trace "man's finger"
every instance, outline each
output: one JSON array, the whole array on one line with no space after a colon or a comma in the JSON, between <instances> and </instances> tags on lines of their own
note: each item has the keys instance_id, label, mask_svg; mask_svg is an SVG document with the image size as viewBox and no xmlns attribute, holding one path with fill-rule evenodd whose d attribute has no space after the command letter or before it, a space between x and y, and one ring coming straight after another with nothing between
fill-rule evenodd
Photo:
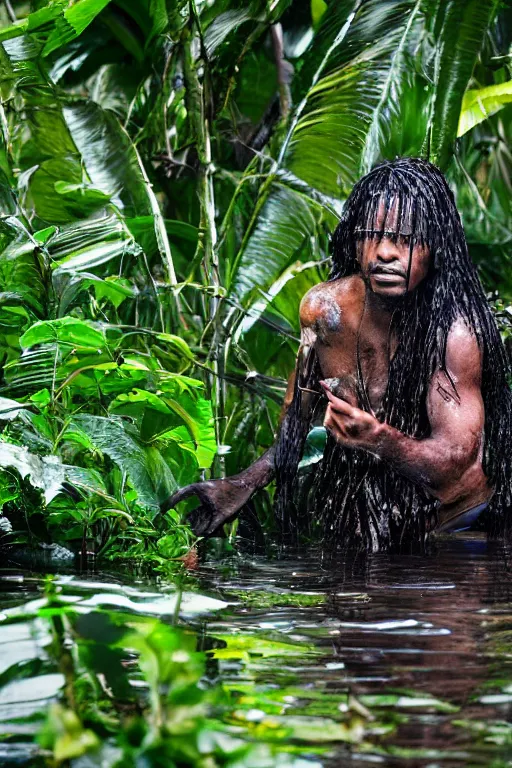
<instances>
[{"instance_id":1,"label":"man's finger","mask_svg":"<svg viewBox=\"0 0 512 768\"><path fill-rule=\"evenodd\" d=\"M329 404L327 408L323 423L323 425L333 436L336 431L343 431L344 427L344 423L343 422L345 415L332 410L330 404Z\"/></svg>"},{"instance_id":2,"label":"man's finger","mask_svg":"<svg viewBox=\"0 0 512 768\"><path fill-rule=\"evenodd\" d=\"M352 406L346 401L339 398L335 396L331 393L328 394L329 400L329 404L333 411L348 416L355 417L358 410Z\"/></svg>"},{"instance_id":3,"label":"man's finger","mask_svg":"<svg viewBox=\"0 0 512 768\"><path fill-rule=\"evenodd\" d=\"M165 513L167 511L173 508L181 501L191 496L196 495L202 501L204 496L198 484L193 483L179 490L161 504L161 512Z\"/></svg>"},{"instance_id":4,"label":"man's finger","mask_svg":"<svg viewBox=\"0 0 512 768\"><path fill-rule=\"evenodd\" d=\"M320 381L325 393L329 400L329 402L335 411L348 415L353 416L354 412L358 410L352 406L346 401L334 395L325 382Z\"/></svg>"},{"instance_id":5,"label":"man's finger","mask_svg":"<svg viewBox=\"0 0 512 768\"><path fill-rule=\"evenodd\" d=\"M213 515L213 511L201 505L200 506L192 510L187 514L186 521L196 536L201 536L205 535L211 523Z\"/></svg>"}]
</instances>

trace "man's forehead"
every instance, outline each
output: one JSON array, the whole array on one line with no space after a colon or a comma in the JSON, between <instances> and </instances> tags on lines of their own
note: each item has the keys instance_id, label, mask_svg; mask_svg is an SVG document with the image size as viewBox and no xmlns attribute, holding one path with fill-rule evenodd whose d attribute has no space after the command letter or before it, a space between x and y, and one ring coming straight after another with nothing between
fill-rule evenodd
<instances>
[{"instance_id":1,"label":"man's forehead","mask_svg":"<svg viewBox=\"0 0 512 768\"><path fill-rule=\"evenodd\" d=\"M407 199L402 199L395 195L387 199L384 195L380 197L375 216L372 228L379 230L400 232L402 234L412 234L411 218L412 208L411 201Z\"/></svg>"}]
</instances>

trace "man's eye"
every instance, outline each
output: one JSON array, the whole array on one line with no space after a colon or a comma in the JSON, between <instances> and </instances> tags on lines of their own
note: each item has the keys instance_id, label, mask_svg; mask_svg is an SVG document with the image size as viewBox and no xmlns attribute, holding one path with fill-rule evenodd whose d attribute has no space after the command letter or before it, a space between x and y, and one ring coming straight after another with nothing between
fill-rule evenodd
<instances>
[{"instance_id":1,"label":"man's eye","mask_svg":"<svg viewBox=\"0 0 512 768\"><path fill-rule=\"evenodd\" d=\"M398 236L397 241L400 245L409 245L411 241L411 235L402 235L402 234Z\"/></svg>"}]
</instances>

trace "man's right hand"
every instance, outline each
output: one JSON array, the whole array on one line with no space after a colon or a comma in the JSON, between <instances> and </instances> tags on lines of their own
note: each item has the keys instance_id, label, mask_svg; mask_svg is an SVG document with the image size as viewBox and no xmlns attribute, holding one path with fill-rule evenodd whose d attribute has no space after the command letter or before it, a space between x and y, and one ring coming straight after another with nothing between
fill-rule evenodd
<instances>
[{"instance_id":1,"label":"man's right hand","mask_svg":"<svg viewBox=\"0 0 512 768\"><path fill-rule=\"evenodd\" d=\"M244 479L243 475L233 477L193 483L179 490L161 505L161 511L165 512L173 507L181 501L192 496L198 496L200 505L187 514L187 521L197 536L213 536L223 524L233 520L252 495L256 488L250 483Z\"/></svg>"}]
</instances>

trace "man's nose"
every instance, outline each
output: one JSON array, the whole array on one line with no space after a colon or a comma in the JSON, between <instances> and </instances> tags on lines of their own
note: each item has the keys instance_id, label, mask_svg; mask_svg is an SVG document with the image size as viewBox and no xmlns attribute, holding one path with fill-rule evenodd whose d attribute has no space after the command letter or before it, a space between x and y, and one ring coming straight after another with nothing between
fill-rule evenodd
<instances>
[{"instance_id":1,"label":"man's nose","mask_svg":"<svg viewBox=\"0 0 512 768\"><path fill-rule=\"evenodd\" d=\"M383 237L378 244L376 254L377 260L386 263L399 259L399 251L396 244L389 238Z\"/></svg>"}]
</instances>

